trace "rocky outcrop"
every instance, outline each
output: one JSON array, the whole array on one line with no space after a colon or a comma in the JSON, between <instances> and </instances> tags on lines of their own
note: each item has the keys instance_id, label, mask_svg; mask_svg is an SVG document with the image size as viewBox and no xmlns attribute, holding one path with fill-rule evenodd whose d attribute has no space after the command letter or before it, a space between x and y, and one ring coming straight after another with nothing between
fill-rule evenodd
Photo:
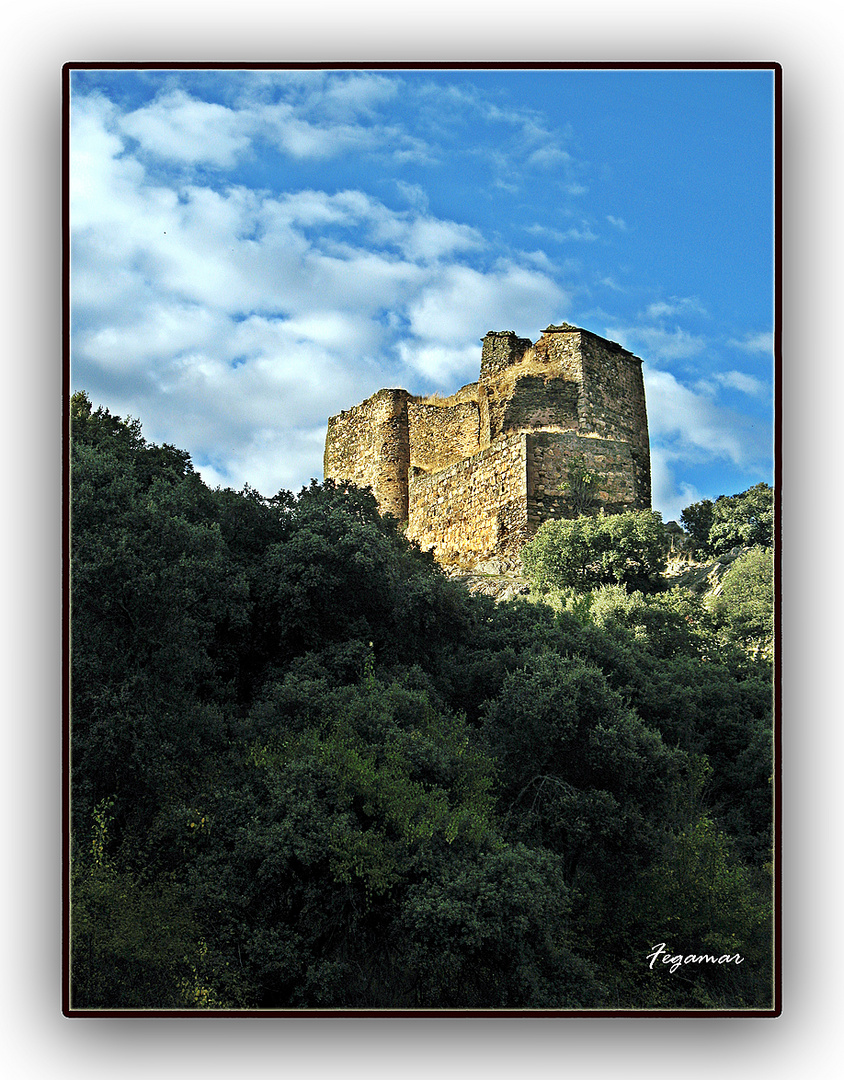
<instances>
[{"instance_id":1,"label":"rocky outcrop","mask_svg":"<svg viewBox=\"0 0 844 1080\"><path fill-rule=\"evenodd\" d=\"M714 597L721 593L725 576L735 561L749 549L739 546L734 548L730 552L705 562L697 562L683 556L678 556L670 559L665 574L670 587L679 586L699 595Z\"/></svg>"}]
</instances>

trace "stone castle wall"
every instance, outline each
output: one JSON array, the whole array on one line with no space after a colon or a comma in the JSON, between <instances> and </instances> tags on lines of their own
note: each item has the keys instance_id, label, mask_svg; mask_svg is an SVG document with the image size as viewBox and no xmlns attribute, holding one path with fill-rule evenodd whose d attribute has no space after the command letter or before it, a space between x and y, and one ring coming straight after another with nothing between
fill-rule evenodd
<instances>
[{"instance_id":1,"label":"stone castle wall","mask_svg":"<svg viewBox=\"0 0 844 1080\"><path fill-rule=\"evenodd\" d=\"M361 487L371 487L382 511L403 520L407 517L408 495L408 474L410 466L410 448L407 403L410 395L402 389L384 389L362 403L329 419L324 460L324 477L348 480Z\"/></svg>"},{"instance_id":2,"label":"stone castle wall","mask_svg":"<svg viewBox=\"0 0 844 1080\"><path fill-rule=\"evenodd\" d=\"M595 494L597 502L607 514L617 513L640 508L636 494L631 451L628 443L579 435L575 432L542 432L528 435L527 452L527 519L533 533L544 520L576 517L577 507L565 487L572 458L582 461L585 468L595 473L599 479L599 487Z\"/></svg>"},{"instance_id":3,"label":"stone castle wall","mask_svg":"<svg viewBox=\"0 0 844 1080\"><path fill-rule=\"evenodd\" d=\"M441 471L432 474L414 473L410 478L408 538L419 542L424 549L431 549L442 563L471 562L493 552L515 552L528 538L526 447L525 433L515 433L496 441L494 445Z\"/></svg>"},{"instance_id":4,"label":"stone castle wall","mask_svg":"<svg viewBox=\"0 0 844 1080\"><path fill-rule=\"evenodd\" d=\"M408 418L410 445L410 464L412 468L419 468L432 472L445 468L453 463L480 451L480 423L479 406L477 400L448 404L417 402L410 400L408 404Z\"/></svg>"},{"instance_id":5,"label":"stone castle wall","mask_svg":"<svg viewBox=\"0 0 844 1080\"><path fill-rule=\"evenodd\" d=\"M465 386L449 398L421 398L398 389L380 391L365 402L329 420L325 457L325 476L372 487L381 509L408 523L408 534L442 561L465 561L517 550L545 519L574 516L579 510L565 487L573 459L581 461L600 478L596 505L609 513L650 507L650 465L646 407L640 360L617 344L569 324L548 327L535 344L510 332L489 332L483 340L479 382Z\"/></svg>"}]
</instances>

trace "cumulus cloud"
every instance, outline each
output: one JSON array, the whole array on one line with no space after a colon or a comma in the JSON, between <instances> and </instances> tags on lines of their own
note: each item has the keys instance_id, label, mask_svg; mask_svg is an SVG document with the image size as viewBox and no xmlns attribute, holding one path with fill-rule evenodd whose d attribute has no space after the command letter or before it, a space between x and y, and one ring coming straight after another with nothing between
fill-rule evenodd
<instances>
[{"instance_id":1,"label":"cumulus cloud","mask_svg":"<svg viewBox=\"0 0 844 1080\"><path fill-rule=\"evenodd\" d=\"M192 172L164 176L152 157L225 167L244 151L246 132L267 119L254 103L206 108L182 92L173 92L124 117L104 98L79 98L74 106L72 198L73 266L72 370L75 383L118 413L143 416L148 437L188 447L207 481L241 486L246 480L268 495L320 473L326 417L386 385L419 380L449 386L456 376L477 377L480 337L488 328L538 329L568 301L547 267L505 260L467 265L461 258L483 252L488 244L479 229L432 215L416 193L409 208L397 210L360 190L266 192L232 184L211 186ZM379 80L346 85L335 101L337 117L376 101L388 90Z\"/></svg>"},{"instance_id":2,"label":"cumulus cloud","mask_svg":"<svg viewBox=\"0 0 844 1080\"><path fill-rule=\"evenodd\" d=\"M541 272L503 261L492 272L482 273L468 266L452 265L444 268L424 286L408 308L411 332L418 338L450 344L473 336L478 338L478 325L488 329L512 329L532 323L539 326L548 320L548 312L563 309L568 303L567 296L551 277Z\"/></svg>"},{"instance_id":3,"label":"cumulus cloud","mask_svg":"<svg viewBox=\"0 0 844 1080\"><path fill-rule=\"evenodd\" d=\"M679 327L670 330L657 326L611 326L607 328L607 335L635 353L638 349L644 351L647 359L658 361L670 361L689 358L700 354L706 347L706 340Z\"/></svg>"},{"instance_id":4,"label":"cumulus cloud","mask_svg":"<svg viewBox=\"0 0 844 1080\"><path fill-rule=\"evenodd\" d=\"M378 109L396 96L399 86L397 79L366 72L349 74L319 73L321 78L255 80L248 91L243 87L231 105L202 100L180 88L172 89L137 109L116 119L119 132L137 142L142 153L164 161L187 165L231 169L252 150L256 140L263 140L295 159L325 160L352 151L380 148L385 152L419 160L429 160L432 154L423 139L378 120ZM283 99L266 99L269 87L285 91Z\"/></svg>"},{"instance_id":5,"label":"cumulus cloud","mask_svg":"<svg viewBox=\"0 0 844 1080\"><path fill-rule=\"evenodd\" d=\"M671 297L666 301L654 302L647 307L646 318L655 319L684 315L692 313L702 315L706 314L705 309L697 297Z\"/></svg>"},{"instance_id":6,"label":"cumulus cloud","mask_svg":"<svg viewBox=\"0 0 844 1080\"><path fill-rule=\"evenodd\" d=\"M202 100L197 82L168 80L164 93L127 113L101 93L75 94L71 109L72 371L74 385L115 411L142 417L147 437L188 448L207 482L241 486L246 480L268 495L320 475L326 418L386 385L404 385L413 392L446 391L477 378L482 334L508 328L534 339L547 323L581 319L563 277L600 282L623 298L627 293L584 246L614 228L617 248L627 241L624 220L595 205L570 216L560 198L583 195L586 165L572 157L570 132L550 125L536 111L491 102L467 81L449 86L376 73L271 72L216 84L213 100ZM723 407L718 395L739 390L758 411L767 391L762 380L741 371L753 358L735 353L726 370L690 387L662 368L706 354L708 343L688 317L706 314L697 298L668 296L638 314L598 316L594 329L644 356L653 449L655 506L674 517L696 494L673 477L682 462L722 460L747 467L766 458L765 427ZM458 176L463 165L483 163L484 197L499 202L537 180L548 199L514 207L511 232L530 219L528 251L517 251L500 219L485 227L461 219L457 197L444 211L421 169L442 162ZM770 353L771 335L749 334L728 344L746 354ZM391 111L391 103L413 93L412 109ZM358 154L348 170L335 166L342 154ZM414 168L391 175L395 162L415 162ZM464 140L470 125L479 137Z\"/></svg>"},{"instance_id":7,"label":"cumulus cloud","mask_svg":"<svg viewBox=\"0 0 844 1080\"><path fill-rule=\"evenodd\" d=\"M427 343L424 339L399 341L398 352L403 364L412 372L420 374L438 387L447 387L452 385L455 381L459 383L471 381L475 378L480 356L478 345L474 344L462 347Z\"/></svg>"},{"instance_id":8,"label":"cumulus cloud","mask_svg":"<svg viewBox=\"0 0 844 1080\"><path fill-rule=\"evenodd\" d=\"M399 83L393 78L373 72L354 72L341 74L327 78L320 102L320 108L331 115L346 117L362 115L372 116L375 112L376 107L394 99L399 91Z\"/></svg>"},{"instance_id":9,"label":"cumulus cloud","mask_svg":"<svg viewBox=\"0 0 844 1080\"><path fill-rule=\"evenodd\" d=\"M680 458L693 462L709 461L719 458L730 462L742 469L751 470L768 461L770 456L770 433L754 423L752 418L720 405L707 393L696 392L679 381L673 374L645 365L644 372L651 442L662 451L663 461Z\"/></svg>"},{"instance_id":10,"label":"cumulus cloud","mask_svg":"<svg viewBox=\"0 0 844 1080\"><path fill-rule=\"evenodd\" d=\"M136 140L144 151L169 160L194 164L208 164L230 169L250 145L250 118L217 103L198 100L177 89L120 118L118 125L120 131Z\"/></svg>"},{"instance_id":11,"label":"cumulus cloud","mask_svg":"<svg viewBox=\"0 0 844 1080\"><path fill-rule=\"evenodd\" d=\"M701 501L703 497L693 485L683 481L678 482L670 456L659 446L651 446L651 480L653 508L661 513L664 521L680 521L682 511L693 503Z\"/></svg>"}]
</instances>

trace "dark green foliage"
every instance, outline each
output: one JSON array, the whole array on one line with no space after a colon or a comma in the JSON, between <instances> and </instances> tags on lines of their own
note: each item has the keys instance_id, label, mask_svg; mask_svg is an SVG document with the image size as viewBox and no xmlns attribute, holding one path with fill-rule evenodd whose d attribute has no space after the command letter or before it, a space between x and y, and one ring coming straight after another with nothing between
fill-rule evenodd
<instances>
[{"instance_id":1,"label":"dark green foliage","mask_svg":"<svg viewBox=\"0 0 844 1080\"><path fill-rule=\"evenodd\" d=\"M712 525L714 504L711 500L705 499L686 508L682 511L680 520L689 538L688 544L690 553L698 557L711 554L709 536Z\"/></svg>"},{"instance_id":2,"label":"dark green foliage","mask_svg":"<svg viewBox=\"0 0 844 1080\"><path fill-rule=\"evenodd\" d=\"M645 978L639 977L642 995L656 1006L671 1000L674 1008L712 1008L771 1007L773 958L771 923L771 884L769 868L753 872L733 858L729 838L704 815L674 836L662 859L647 875L645 893L640 911L641 922L658 936L652 945L665 941L673 955L741 955L741 963L716 966L704 963L691 968L685 964L674 973L661 964L648 969Z\"/></svg>"},{"instance_id":3,"label":"dark green foliage","mask_svg":"<svg viewBox=\"0 0 844 1080\"><path fill-rule=\"evenodd\" d=\"M617 515L581 516L572 520L544 521L532 540L522 549L521 556L525 570L533 586L540 591L556 588L572 587L582 592L607 584L615 583L634 588L650 589L661 587L661 573L665 569L667 545L660 514L649 511L633 511Z\"/></svg>"},{"instance_id":4,"label":"dark green foliage","mask_svg":"<svg viewBox=\"0 0 844 1080\"><path fill-rule=\"evenodd\" d=\"M501 797L507 825L514 835L556 852L562 857L567 881L574 885L580 872L605 881L622 873L632 874L659 849L677 781L686 763L683 753L667 748L658 734L646 726L609 685L601 670L580 660L547 654L530 667L507 676L500 698L487 704L483 732L488 746L496 753L501 779Z\"/></svg>"},{"instance_id":5,"label":"dark green foliage","mask_svg":"<svg viewBox=\"0 0 844 1080\"><path fill-rule=\"evenodd\" d=\"M774 609L773 571L773 554L771 550L756 546L738 558L729 569L723 581L721 593L713 600L713 614L729 640L770 659L773 653Z\"/></svg>"},{"instance_id":6,"label":"dark green foliage","mask_svg":"<svg viewBox=\"0 0 844 1080\"><path fill-rule=\"evenodd\" d=\"M73 1006L80 1009L196 1009L244 1007L250 1003L250 994L242 976L219 954L209 949L185 894L169 876L149 881L122 867L107 853L108 833L112 821L110 800L104 800L93 812L90 846L75 852L72 871L73 925L71 972Z\"/></svg>"},{"instance_id":7,"label":"dark green foliage","mask_svg":"<svg viewBox=\"0 0 844 1080\"><path fill-rule=\"evenodd\" d=\"M713 508L713 520L709 536L710 550L716 555L725 553L737 546L750 547L759 545L770 548L773 544L773 491L769 484L760 483L738 495L718 497Z\"/></svg>"},{"instance_id":8,"label":"dark green foliage","mask_svg":"<svg viewBox=\"0 0 844 1080\"><path fill-rule=\"evenodd\" d=\"M560 859L547 851L518 843L483 853L479 860L451 859L438 871L411 887L401 913L401 930L406 962L414 972L418 1000L436 1002L442 1007L486 1008L491 1001L506 1008L591 1008L603 1002L605 993L591 965L575 951L570 926L570 902Z\"/></svg>"},{"instance_id":9,"label":"dark green foliage","mask_svg":"<svg viewBox=\"0 0 844 1080\"><path fill-rule=\"evenodd\" d=\"M146 443L136 420L122 421L78 395L72 401L72 995L77 1008L542 1008L741 1007L768 1002L766 866L771 856L771 680L766 657L743 640L753 627L755 572L744 566L727 593L734 622L683 592L629 592L656 584L664 552L658 515L642 514L568 522L589 549L574 575L579 591L547 593L554 605L473 597L409 544L367 491L327 482L267 499L252 490L208 490L183 452ZM737 941L749 956L740 978L708 972L693 983L648 976L646 953L675 930L684 911L694 946ZM581 589L596 580L612 582L592 593Z\"/></svg>"},{"instance_id":10,"label":"dark green foliage","mask_svg":"<svg viewBox=\"0 0 844 1080\"><path fill-rule=\"evenodd\" d=\"M736 547L772 547L774 522L773 489L767 483L759 483L744 492L730 496L720 496L714 503L708 500L693 504L682 511L681 520L689 536L692 553L701 556L715 556L724 554Z\"/></svg>"}]
</instances>

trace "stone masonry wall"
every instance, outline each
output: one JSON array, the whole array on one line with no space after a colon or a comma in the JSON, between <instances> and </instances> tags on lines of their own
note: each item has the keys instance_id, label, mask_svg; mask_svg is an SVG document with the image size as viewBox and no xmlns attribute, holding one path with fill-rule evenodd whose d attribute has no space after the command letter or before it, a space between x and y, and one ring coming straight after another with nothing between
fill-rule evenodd
<instances>
[{"instance_id":1,"label":"stone masonry wall","mask_svg":"<svg viewBox=\"0 0 844 1080\"><path fill-rule=\"evenodd\" d=\"M556 369L560 369L579 383L578 414L578 429L583 434L595 434L602 438L628 442L631 450L637 499L649 507L651 498L650 457L646 406L641 360L617 344L569 324L548 327L534 347L535 353Z\"/></svg>"},{"instance_id":2,"label":"stone masonry wall","mask_svg":"<svg viewBox=\"0 0 844 1080\"><path fill-rule=\"evenodd\" d=\"M410 466L431 472L442 469L455 462L478 452L480 448L479 431L479 407L476 400L449 405L409 401L408 406L408 417L410 448Z\"/></svg>"},{"instance_id":3,"label":"stone masonry wall","mask_svg":"<svg viewBox=\"0 0 844 1080\"><path fill-rule=\"evenodd\" d=\"M578 425L578 410L579 388L578 383L566 378L527 374L516 379L503 411L502 426L504 432L545 428L557 428L576 429Z\"/></svg>"},{"instance_id":4,"label":"stone masonry wall","mask_svg":"<svg viewBox=\"0 0 844 1080\"><path fill-rule=\"evenodd\" d=\"M498 440L492 447L436 473L411 475L409 487L409 515L408 538L417 540L425 550L432 550L441 563L471 562L490 554L517 551L527 538L527 514L526 437L522 432Z\"/></svg>"},{"instance_id":5,"label":"stone masonry wall","mask_svg":"<svg viewBox=\"0 0 844 1080\"><path fill-rule=\"evenodd\" d=\"M573 456L581 458L587 468L596 472L600 478L600 486L595 496L606 513L620 513L628 510L650 508L636 495L634 466L628 443L579 435L574 432L544 432L527 434L526 462L527 466L527 515L529 530L532 535L543 521L575 517L577 512L565 487Z\"/></svg>"},{"instance_id":6,"label":"stone masonry wall","mask_svg":"<svg viewBox=\"0 0 844 1080\"><path fill-rule=\"evenodd\" d=\"M400 520L406 519L408 511L408 475L410 460L407 402L410 395L402 389L389 389L380 391L361 404L329 419L324 460L324 474L326 478L350 481L361 487L371 487L378 501L381 511L392 514Z\"/></svg>"},{"instance_id":7,"label":"stone masonry wall","mask_svg":"<svg viewBox=\"0 0 844 1080\"><path fill-rule=\"evenodd\" d=\"M407 534L443 562L470 562L490 555L514 553L545 519L571 516L577 511L566 488L573 457L580 457L601 479L596 501L608 514L651 507L649 438L641 361L617 344L569 324L547 327L535 344L511 332L490 332L484 337L479 382L466 385L449 398L417 398L400 389L383 390L356 407L329 419L325 456L325 476L372 487L381 509L409 522Z\"/></svg>"},{"instance_id":8,"label":"stone masonry wall","mask_svg":"<svg viewBox=\"0 0 844 1080\"><path fill-rule=\"evenodd\" d=\"M619 346L582 331L581 336L581 350L583 369L581 396L581 431L593 431L604 438L623 441L629 444L632 455L637 499L642 507L651 507L650 455L646 403L641 361Z\"/></svg>"},{"instance_id":9,"label":"stone masonry wall","mask_svg":"<svg viewBox=\"0 0 844 1080\"><path fill-rule=\"evenodd\" d=\"M487 447L504 429L504 415L508 401L512 393L515 377L515 368L532 347L532 342L528 339L519 338L513 331L499 332L489 331L483 339L478 395L480 408L481 430L481 447Z\"/></svg>"}]
</instances>

